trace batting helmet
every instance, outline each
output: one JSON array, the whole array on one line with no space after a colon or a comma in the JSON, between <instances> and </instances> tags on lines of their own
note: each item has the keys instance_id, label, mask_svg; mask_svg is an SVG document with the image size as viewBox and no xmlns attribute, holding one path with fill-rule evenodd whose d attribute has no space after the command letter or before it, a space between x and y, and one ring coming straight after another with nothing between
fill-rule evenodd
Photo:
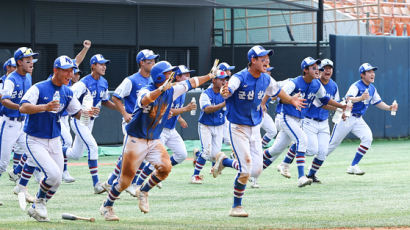
<instances>
[{"instance_id":1,"label":"batting helmet","mask_svg":"<svg viewBox=\"0 0 410 230\"><path fill-rule=\"evenodd\" d=\"M166 80L166 76L164 74L165 72L174 71L179 67L172 66L168 61L160 61L153 66L151 70L151 78L152 78L154 83L157 84L164 82Z\"/></svg>"}]
</instances>

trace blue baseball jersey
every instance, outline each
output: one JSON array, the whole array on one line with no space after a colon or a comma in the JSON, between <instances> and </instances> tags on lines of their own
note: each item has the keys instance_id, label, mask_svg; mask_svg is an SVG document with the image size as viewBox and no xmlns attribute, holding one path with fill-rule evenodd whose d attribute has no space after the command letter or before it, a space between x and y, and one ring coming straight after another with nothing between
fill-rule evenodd
<instances>
[{"instance_id":1,"label":"blue baseball jersey","mask_svg":"<svg viewBox=\"0 0 410 230\"><path fill-rule=\"evenodd\" d=\"M132 119L126 126L127 134L134 137L152 140L159 139L168 117L171 108L172 102L192 88L191 84L187 81L177 84L161 94L155 101L146 106L142 106L141 101L146 94L157 89L154 83L151 83L145 87L141 89L138 95L136 106L133 115Z\"/></svg>"},{"instance_id":2,"label":"blue baseball jersey","mask_svg":"<svg viewBox=\"0 0 410 230\"><path fill-rule=\"evenodd\" d=\"M381 102L382 102L382 100L376 89L373 84L366 85L362 80L358 80L358 81L352 84L346 94L346 98L349 97L357 97L362 95L365 91L367 88L370 97L366 100L354 103L353 106L352 110L352 114L363 115L366 111L369 106L369 104L375 105Z\"/></svg>"},{"instance_id":3,"label":"blue baseball jersey","mask_svg":"<svg viewBox=\"0 0 410 230\"><path fill-rule=\"evenodd\" d=\"M186 94L184 94L180 96L175 100L174 100L171 106L171 109L177 109L183 107L183 106L185 102ZM167 120L166 125L165 123L165 128L172 129L174 129L176 125L177 121L177 118L181 115L176 115L178 116L174 116Z\"/></svg>"},{"instance_id":4,"label":"blue baseball jersey","mask_svg":"<svg viewBox=\"0 0 410 230\"><path fill-rule=\"evenodd\" d=\"M32 83L32 78L30 74L28 72L25 76L21 75L15 71L8 75L4 83L4 86L2 100L4 99L8 99L12 101L13 103L20 104L20 102L22 98L29 88L31 87ZM20 113L19 110L10 109L3 106L2 110L2 114L7 116L8 117L19 117L24 116L26 115Z\"/></svg>"},{"instance_id":5,"label":"blue baseball jersey","mask_svg":"<svg viewBox=\"0 0 410 230\"><path fill-rule=\"evenodd\" d=\"M216 126L223 125L225 122L226 108L224 107L212 113L206 113L205 114L204 109L209 106L214 106L223 103L225 100L219 92L215 93L213 89L209 88L202 92L199 101L200 106L201 110L199 118L199 123L210 126Z\"/></svg>"},{"instance_id":6,"label":"blue baseball jersey","mask_svg":"<svg viewBox=\"0 0 410 230\"><path fill-rule=\"evenodd\" d=\"M73 92L75 97L82 103L83 98L86 94L88 89L91 94L93 98L93 106L95 107L99 107L100 103L109 100L108 83L106 79L102 76L97 80L93 78L91 74L89 74L81 79L80 81L74 84L71 88Z\"/></svg>"},{"instance_id":7,"label":"blue baseball jersey","mask_svg":"<svg viewBox=\"0 0 410 230\"><path fill-rule=\"evenodd\" d=\"M231 77L228 83L229 90L232 95L226 99L227 114L227 118L231 123L243 125L255 126L261 123L262 117L261 101L265 94L265 93L269 96L275 96L280 93L280 88L275 80L265 73L261 73L258 78L253 77L249 72L247 68L245 68Z\"/></svg>"},{"instance_id":8,"label":"blue baseball jersey","mask_svg":"<svg viewBox=\"0 0 410 230\"><path fill-rule=\"evenodd\" d=\"M123 99L124 101L124 106L127 113L132 114L135 108L138 93L142 87L143 87L153 82L151 77L145 77L143 76L138 72L132 75L127 77L123 81L116 89L113 95L119 99Z\"/></svg>"},{"instance_id":9,"label":"blue baseball jersey","mask_svg":"<svg viewBox=\"0 0 410 230\"><path fill-rule=\"evenodd\" d=\"M323 86L318 79L314 79L308 84L303 78L303 76L299 76L287 82L282 89L288 94L292 96L299 93L302 98L306 99L305 103L307 104L305 108L301 109L301 111L297 110L293 105L280 103L282 107L282 113L288 115L303 119L305 116L307 111L312 105L312 104L317 102L316 97L320 103L315 105L317 106L326 105L330 99L330 97L326 96L326 92Z\"/></svg>"},{"instance_id":10,"label":"blue baseball jersey","mask_svg":"<svg viewBox=\"0 0 410 230\"><path fill-rule=\"evenodd\" d=\"M321 106L315 106L321 103L317 101L316 101L316 103L312 103L312 104L307 111L305 116L308 117L320 120L322 121L328 119L329 115L329 111L325 109L321 108ZM337 84L331 78L328 83L325 86L320 80L320 82L323 86L324 87L326 92L326 96L336 101L340 101L340 98ZM319 100L317 98L314 100Z\"/></svg>"},{"instance_id":11,"label":"blue baseball jersey","mask_svg":"<svg viewBox=\"0 0 410 230\"><path fill-rule=\"evenodd\" d=\"M7 76L5 73L0 79L0 92L1 92L0 94L3 95L4 83L7 77ZM2 116L3 115L2 110L3 106L0 102L0 116Z\"/></svg>"},{"instance_id":12,"label":"blue baseball jersey","mask_svg":"<svg viewBox=\"0 0 410 230\"><path fill-rule=\"evenodd\" d=\"M60 108L57 113L47 112L36 113L28 115L28 119L25 124L24 130L28 135L41 138L52 139L61 135L61 129L60 118L65 110L71 115L78 113L81 109L81 105L77 99L78 98L73 97L73 93L69 87L65 85L59 87L54 85L51 80L46 80L35 84L30 88L21 100L20 104L27 103L37 105L46 104L53 100L53 96L57 90L59 91L60 97Z\"/></svg>"}]
</instances>

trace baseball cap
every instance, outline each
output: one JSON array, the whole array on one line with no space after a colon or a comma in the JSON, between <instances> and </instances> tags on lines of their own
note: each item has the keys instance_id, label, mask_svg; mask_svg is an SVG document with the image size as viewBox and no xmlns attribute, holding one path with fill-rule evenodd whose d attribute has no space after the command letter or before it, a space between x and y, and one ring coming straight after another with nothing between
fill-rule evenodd
<instances>
[{"instance_id":1,"label":"baseball cap","mask_svg":"<svg viewBox=\"0 0 410 230\"><path fill-rule=\"evenodd\" d=\"M104 58L103 55L99 54L95 54L97 55L92 56L90 60L90 65L98 63L101 64L109 63L111 61L109 60Z\"/></svg>"},{"instance_id":2,"label":"baseball cap","mask_svg":"<svg viewBox=\"0 0 410 230\"><path fill-rule=\"evenodd\" d=\"M332 68L334 67L333 62L329 59L324 59L322 60L321 61L321 62L319 70L323 71L325 66L331 66Z\"/></svg>"},{"instance_id":3,"label":"baseball cap","mask_svg":"<svg viewBox=\"0 0 410 230\"><path fill-rule=\"evenodd\" d=\"M216 73L216 77L214 77L220 79L224 79L228 77L229 77L225 71L221 70L217 70Z\"/></svg>"},{"instance_id":4,"label":"baseball cap","mask_svg":"<svg viewBox=\"0 0 410 230\"><path fill-rule=\"evenodd\" d=\"M367 63L363 63L359 68L359 73L361 74L367 71L372 70L376 70L379 68L377 67L373 67L371 64Z\"/></svg>"},{"instance_id":5,"label":"baseball cap","mask_svg":"<svg viewBox=\"0 0 410 230\"><path fill-rule=\"evenodd\" d=\"M176 70L175 73L175 75L181 75L187 73L192 73L196 71L194 70L190 70L184 65L179 65Z\"/></svg>"},{"instance_id":6,"label":"baseball cap","mask_svg":"<svg viewBox=\"0 0 410 230\"><path fill-rule=\"evenodd\" d=\"M78 74L76 73L81 74L82 73L79 68L74 68L74 74Z\"/></svg>"},{"instance_id":7,"label":"baseball cap","mask_svg":"<svg viewBox=\"0 0 410 230\"><path fill-rule=\"evenodd\" d=\"M173 66L167 61L160 61L153 66L151 70L151 76L155 84L164 82L166 78L164 74L163 73L171 71L174 71L179 67Z\"/></svg>"},{"instance_id":8,"label":"baseball cap","mask_svg":"<svg viewBox=\"0 0 410 230\"><path fill-rule=\"evenodd\" d=\"M227 70L231 70L235 69L235 66L231 66L225 62L221 63L220 63L217 68L220 70L226 71Z\"/></svg>"},{"instance_id":9,"label":"baseball cap","mask_svg":"<svg viewBox=\"0 0 410 230\"><path fill-rule=\"evenodd\" d=\"M270 56L273 55L273 50L267 50L261 46L259 45L255 45L257 46L253 46L248 52L248 61L250 62L252 58L257 57L268 55Z\"/></svg>"},{"instance_id":10,"label":"baseball cap","mask_svg":"<svg viewBox=\"0 0 410 230\"><path fill-rule=\"evenodd\" d=\"M16 62L14 58L9 58L5 63L4 61L3 70L6 71L7 71L7 66L17 67L16 66Z\"/></svg>"},{"instance_id":11,"label":"baseball cap","mask_svg":"<svg viewBox=\"0 0 410 230\"><path fill-rule=\"evenodd\" d=\"M33 58L37 57L38 55L38 53L33 53L32 49L30 48L25 47L21 47L19 48L15 51L14 56L15 61L19 60L23 58L33 56Z\"/></svg>"},{"instance_id":12,"label":"baseball cap","mask_svg":"<svg viewBox=\"0 0 410 230\"><path fill-rule=\"evenodd\" d=\"M64 55L55 59L54 64L54 68L67 69L76 67L75 66L75 65L70 57Z\"/></svg>"},{"instance_id":13,"label":"baseball cap","mask_svg":"<svg viewBox=\"0 0 410 230\"><path fill-rule=\"evenodd\" d=\"M148 49L143 49L145 50L142 50L137 54L136 59L137 63L141 62L139 61L148 60L155 59L159 57L159 55L158 54L154 54L154 52L153 51Z\"/></svg>"},{"instance_id":14,"label":"baseball cap","mask_svg":"<svg viewBox=\"0 0 410 230\"><path fill-rule=\"evenodd\" d=\"M314 65L312 64L316 64L320 65L321 61L318 59L314 59L311 57L306 57L301 63L301 68L302 70L309 66Z\"/></svg>"},{"instance_id":15,"label":"baseball cap","mask_svg":"<svg viewBox=\"0 0 410 230\"><path fill-rule=\"evenodd\" d=\"M275 68L269 65L267 69L268 72L269 70L269 72L273 70Z\"/></svg>"}]
</instances>

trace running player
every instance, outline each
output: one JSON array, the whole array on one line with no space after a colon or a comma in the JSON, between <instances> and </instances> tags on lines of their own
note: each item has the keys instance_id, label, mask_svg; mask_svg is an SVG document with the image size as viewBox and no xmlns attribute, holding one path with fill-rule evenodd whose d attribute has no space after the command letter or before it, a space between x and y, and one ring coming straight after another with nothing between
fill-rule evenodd
<instances>
[{"instance_id":1,"label":"running player","mask_svg":"<svg viewBox=\"0 0 410 230\"><path fill-rule=\"evenodd\" d=\"M172 87L172 72L177 68L172 66L166 61L162 61L155 64L151 71L151 76L154 82L139 91L136 107L132 119L126 127L127 135L123 155L123 163L120 178L114 183L109 192L107 199L102 205L99 212L104 216L105 220L111 221L120 219L115 214L112 206L122 191L130 185L141 162L145 159L155 166L155 171L150 178L138 192L139 207L141 211L145 213L149 212L148 193L150 189L163 180L166 179L172 168L171 162L168 153L159 138L163 128L168 118L172 103L177 98L192 88L197 87L216 76L210 74L200 77L195 77L188 80L183 84L177 84ZM216 71L216 65L212 71Z\"/></svg>"},{"instance_id":2,"label":"running player","mask_svg":"<svg viewBox=\"0 0 410 230\"><path fill-rule=\"evenodd\" d=\"M248 52L248 67L233 75L230 79L227 85L223 86L222 91L222 95L226 100L227 112L227 117L230 122L229 128L232 146L239 164L239 170L234 183L234 202L229 214L230 216L239 217L245 217L249 216L242 206L242 197L246 188L246 184L250 176L258 176L262 170L262 151L260 131L260 126L263 112L261 106L261 102L265 94L268 96L278 96L285 102L291 103L296 107L303 106L303 100L296 97L291 97L281 90L274 79L267 75L266 72L270 62L269 57L273 54L273 50L266 50L261 46L258 45L251 48ZM216 160L216 164L213 168L214 175L218 175L223 168L222 163L224 158L226 158L223 154L219 154Z\"/></svg>"},{"instance_id":3,"label":"running player","mask_svg":"<svg viewBox=\"0 0 410 230\"><path fill-rule=\"evenodd\" d=\"M327 155L333 152L346 136L351 132L361 140L361 141L351 165L347 169L346 173L356 175L363 175L366 173L359 168L358 164L370 147L373 139L371 130L362 117L371 103L373 105L382 110L389 111L397 111L398 107L398 104L387 105L381 98L373 84L375 79L375 71L378 69L368 63L363 63L359 68L361 79L352 84L346 94L346 100L351 100L354 104L351 112L351 116L335 125L331 137Z\"/></svg>"}]
</instances>

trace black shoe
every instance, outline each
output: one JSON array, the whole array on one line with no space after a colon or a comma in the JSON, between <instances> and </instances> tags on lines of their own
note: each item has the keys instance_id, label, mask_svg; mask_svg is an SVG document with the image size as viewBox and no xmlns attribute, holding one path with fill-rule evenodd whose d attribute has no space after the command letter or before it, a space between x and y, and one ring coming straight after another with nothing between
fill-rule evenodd
<instances>
[{"instance_id":1,"label":"black shoe","mask_svg":"<svg viewBox=\"0 0 410 230\"><path fill-rule=\"evenodd\" d=\"M321 182L315 175L309 176L307 174L307 178L312 179L313 183L321 183Z\"/></svg>"}]
</instances>

